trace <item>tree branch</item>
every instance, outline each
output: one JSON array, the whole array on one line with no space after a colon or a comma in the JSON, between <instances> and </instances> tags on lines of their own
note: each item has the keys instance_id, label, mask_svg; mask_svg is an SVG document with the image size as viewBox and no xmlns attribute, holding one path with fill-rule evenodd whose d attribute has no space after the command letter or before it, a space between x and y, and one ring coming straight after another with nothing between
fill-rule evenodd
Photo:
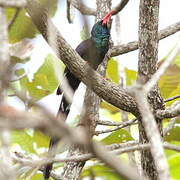
<instances>
[{"instance_id":1,"label":"tree branch","mask_svg":"<svg viewBox=\"0 0 180 180\"><path fill-rule=\"evenodd\" d=\"M48 34L47 29L48 29L47 25L47 21L49 22L48 23L51 28L51 30L55 36L56 41L57 45L58 49L52 49L54 50L56 54L67 66L70 71L74 74L91 89L102 98L108 102L109 102L117 107L126 111L131 112L134 114L138 114L137 109L136 103L132 97L126 93L126 91L115 84L104 79L103 77L93 70L90 67L70 46L64 39L61 35L60 33L48 17L47 12L38 4L33 0L28 0L28 3L27 10L33 21L48 43ZM90 77L89 74L90 71L92 71L93 77ZM51 43L50 45L52 48L54 47Z\"/></svg>"},{"instance_id":2,"label":"tree branch","mask_svg":"<svg viewBox=\"0 0 180 180\"><path fill-rule=\"evenodd\" d=\"M126 6L129 1L130 0L121 0L121 2L115 7L111 10L113 12L112 15L116 15L118 13Z\"/></svg>"},{"instance_id":3,"label":"tree branch","mask_svg":"<svg viewBox=\"0 0 180 180\"><path fill-rule=\"evenodd\" d=\"M10 154L12 155L12 156L15 161L24 165L25 166L29 166L35 168L38 166L44 166L45 164L53 162L53 163L68 162L72 162L70 161L76 162L80 162L90 160L95 157L94 155L90 153L85 153L87 154L73 156L62 158L63 157L49 158L39 158L38 156L34 157L33 157L30 155L24 154L20 152L14 152ZM115 146L113 147L119 146L119 148L111 149L107 146L105 147L110 150L108 151L118 155L125 153L136 151L140 151L142 150L149 149L150 148L150 144L141 144L137 142L135 143L129 143L131 144L126 143L118 144L113 144L109 146ZM167 143L163 143L164 148L175 151L180 152L180 146L175 145Z\"/></svg>"},{"instance_id":4,"label":"tree branch","mask_svg":"<svg viewBox=\"0 0 180 180\"><path fill-rule=\"evenodd\" d=\"M159 6L160 0L150 0L148 1L144 0L140 0L139 13L139 55L138 68L137 81L138 83L136 87L132 88L135 97L141 114L139 117L139 126L140 142L145 143L149 142L151 145L150 151L141 151L141 161L144 172L150 179L157 180L155 179L164 180L169 180L170 178L169 170L167 161L165 155L161 136L162 132L162 124L160 119L154 117L153 112L159 109L164 109L162 96L160 96L158 87L154 86L150 92L145 90L148 83L150 81L152 82L156 77L154 79L152 78L155 73L157 69L158 53L158 30L159 10Z\"/></svg>"},{"instance_id":5,"label":"tree branch","mask_svg":"<svg viewBox=\"0 0 180 180\"><path fill-rule=\"evenodd\" d=\"M83 1L77 0L67 0L77 9L84 15L91 15L96 16L96 9L95 9L88 7L83 3L81 2Z\"/></svg>"},{"instance_id":6,"label":"tree branch","mask_svg":"<svg viewBox=\"0 0 180 180\"><path fill-rule=\"evenodd\" d=\"M133 42L129 42L129 43L116 46L115 45L112 49L108 50L111 52L109 52L111 57L117 56L123 54L136 50L139 48L138 45L138 41L131 41ZM159 40L163 39L180 31L180 22L178 22L176 23L171 25L162 30L159 31Z\"/></svg>"},{"instance_id":7,"label":"tree branch","mask_svg":"<svg viewBox=\"0 0 180 180\"><path fill-rule=\"evenodd\" d=\"M156 116L161 119L168 118L173 118L180 115L180 101L175 101L177 102L173 103L171 107L167 108L164 110L159 110L156 112Z\"/></svg>"},{"instance_id":8,"label":"tree branch","mask_svg":"<svg viewBox=\"0 0 180 180\"><path fill-rule=\"evenodd\" d=\"M180 98L180 95L179 95L172 97L164 100L165 103L176 99L179 98Z\"/></svg>"},{"instance_id":9,"label":"tree branch","mask_svg":"<svg viewBox=\"0 0 180 180\"><path fill-rule=\"evenodd\" d=\"M27 3L26 0L17 0L19 1L15 0L0 0L0 6L3 7L18 8L22 8L26 7Z\"/></svg>"},{"instance_id":10,"label":"tree branch","mask_svg":"<svg viewBox=\"0 0 180 180\"><path fill-rule=\"evenodd\" d=\"M109 121L103 120L99 120L96 122L100 125L113 126L122 126L128 124L128 125L135 124L137 120L138 119L134 119L124 122L119 122Z\"/></svg>"},{"instance_id":11,"label":"tree branch","mask_svg":"<svg viewBox=\"0 0 180 180\"><path fill-rule=\"evenodd\" d=\"M117 130L128 126L133 124L137 119L132 119L134 120L131 120L120 123L120 125L119 125L117 126L117 125L118 123L116 125L117 127L113 128L114 129L108 129L99 131L95 131L95 134L96 136L100 134L112 132ZM109 123L106 122L106 126L108 123L111 124L111 127L113 123L114 125L113 121L112 123L107 122Z\"/></svg>"},{"instance_id":12,"label":"tree branch","mask_svg":"<svg viewBox=\"0 0 180 180\"><path fill-rule=\"evenodd\" d=\"M169 123L167 127L163 129L163 136L166 136L170 130L174 128L174 126L176 123L176 122L180 117L175 117L177 118L172 118Z\"/></svg>"}]
</instances>

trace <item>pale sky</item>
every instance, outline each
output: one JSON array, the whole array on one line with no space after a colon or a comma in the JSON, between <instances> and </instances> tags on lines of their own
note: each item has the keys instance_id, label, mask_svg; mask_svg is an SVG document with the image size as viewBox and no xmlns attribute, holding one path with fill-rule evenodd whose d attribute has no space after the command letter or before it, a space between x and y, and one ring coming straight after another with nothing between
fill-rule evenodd
<instances>
[{"instance_id":1,"label":"pale sky","mask_svg":"<svg viewBox=\"0 0 180 180\"><path fill-rule=\"evenodd\" d=\"M123 10L120 14L121 28L120 26L121 32L120 38L122 43L125 43L139 39L138 38L138 10L139 0L130 0L127 6ZM82 25L79 19L80 14L77 10L75 21L74 19L74 24L68 24L66 17L66 9L64 5L65 1L60 1L61 6L53 19L53 21L69 44L74 48L81 42L80 36L80 32L82 29ZM177 22L180 20L180 0L161 0L160 9L160 14L159 29L167 27L167 26ZM33 40L35 47L32 53L32 61L28 62L26 66L29 72L29 76L32 77L34 72L35 72L43 62L44 58L47 54L52 52L49 47L40 35L34 40ZM176 33L176 34L169 37L159 42L159 59L162 59L168 53L178 40L180 36L180 33ZM137 68L138 55L138 51L137 51L119 56L119 60L123 65L130 69L136 70ZM60 103L60 97L58 97L54 94L50 95L47 97L43 98L40 102L47 106L54 113L56 113ZM73 112L77 110L81 101L82 103L82 92L79 92L79 96L75 100L75 108ZM20 108L22 106L16 101L10 99L10 103ZM88 17L91 27L94 22L94 17ZM89 2L89 6L95 4L94 1L84 1ZM112 28L112 36L114 40L114 28ZM115 0L113 0L113 2L118 2Z\"/></svg>"}]
</instances>

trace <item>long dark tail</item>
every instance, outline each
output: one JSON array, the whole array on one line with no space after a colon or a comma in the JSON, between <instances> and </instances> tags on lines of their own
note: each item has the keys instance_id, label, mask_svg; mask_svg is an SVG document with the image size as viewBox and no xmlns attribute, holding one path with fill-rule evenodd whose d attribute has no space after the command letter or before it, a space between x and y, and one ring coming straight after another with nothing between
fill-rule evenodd
<instances>
[{"instance_id":1,"label":"long dark tail","mask_svg":"<svg viewBox=\"0 0 180 180\"><path fill-rule=\"evenodd\" d=\"M47 180L49 179L51 170L52 170L53 164L54 163L50 163L46 165L43 172L44 179ZM49 150L50 151L56 146L59 140L60 139L53 137L55 138L52 138L50 139Z\"/></svg>"},{"instance_id":2,"label":"long dark tail","mask_svg":"<svg viewBox=\"0 0 180 180\"><path fill-rule=\"evenodd\" d=\"M70 109L70 105L71 105L66 99L64 95L63 95L60 105L58 113L58 115L63 115L64 117L64 119L66 119L69 113ZM80 81L72 74L67 70L65 70L66 74L65 75L67 79L69 84L74 92L75 92L75 91L79 85ZM50 163L46 165L43 172L44 179L47 180L49 179L51 171L53 167L53 163ZM50 141L49 148L49 153L54 149L57 144L59 140L59 138L53 137L52 137ZM61 90L62 89L58 88L57 93L57 95L61 94Z\"/></svg>"}]
</instances>

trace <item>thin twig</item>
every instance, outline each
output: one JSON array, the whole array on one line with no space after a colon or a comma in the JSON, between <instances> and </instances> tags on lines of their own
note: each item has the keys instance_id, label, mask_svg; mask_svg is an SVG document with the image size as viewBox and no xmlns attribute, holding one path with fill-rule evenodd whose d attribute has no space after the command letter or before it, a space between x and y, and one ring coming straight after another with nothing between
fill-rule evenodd
<instances>
[{"instance_id":1,"label":"thin twig","mask_svg":"<svg viewBox=\"0 0 180 180\"><path fill-rule=\"evenodd\" d=\"M164 110L158 110L156 113L156 117L161 118L159 119L169 118L173 118L180 115L180 101L177 101L175 102L169 107Z\"/></svg>"},{"instance_id":2,"label":"thin twig","mask_svg":"<svg viewBox=\"0 0 180 180\"><path fill-rule=\"evenodd\" d=\"M100 125L113 126L122 126L128 124L128 125L135 124L137 123L134 123L138 120L136 118L125 122L115 122L111 121L99 120L96 122Z\"/></svg>"},{"instance_id":3,"label":"thin twig","mask_svg":"<svg viewBox=\"0 0 180 180\"><path fill-rule=\"evenodd\" d=\"M112 9L113 13L112 15L116 15L118 13L126 6L129 1L130 0L121 0L121 1L117 6Z\"/></svg>"},{"instance_id":4,"label":"thin twig","mask_svg":"<svg viewBox=\"0 0 180 180\"><path fill-rule=\"evenodd\" d=\"M133 42L128 42L130 43L115 46L111 49L108 51L110 51L109 53L111 57L117 56L123 54L136 50L139 48L138 45L139 42L137 41L131 41ZM175 23L169 26L162 30L160 30L158 35L159 39L159 40L163 39L180 31L180 22L176 22L178 23Z\"/></svg>"},{"instance_id":5,"label":"thin twig","mask_svg":"<svg viewBox=\"0 0 180 180\"><path fill-rule=\"evenodd\" d=\"M144 89L146 92L147 93L153 88L159 79L164 73L169 66L170 64L178 54L180 51L180 43L178 44L177 45L172 52L160 67L156 72L146 84L144 87Z\"/></svg>"},{"instance_id":6,"label":"thin twig","mask_svg":"<svg viewBox=\"0 0 180 180\"><path fill-rule=\"evenodd\" d=\"M179 95L172 97L164 100L165 103L176 99L179 98L180 98L180 95Z\"/></svg>"},{"instance_id":7,"label":"thin twig","mask_svg":"<svg viewBox=\"0 0 180 180\"><path fill-rule=\"evenodd\" d=\"M24 74L15 79L10 80L10 82L13 82L18 81L27 76L27 73Z\"/></svg>"},{"instance_id":8,"label":"thin twig","mask_svg":"<svg viewBox=\"0 0 180 180\"><path fill-rule=\"evenodd\" d=\"M172 118L169 123L167 127L165 128L164 128L163 132L163 136L166 136L171 129L173 129L176 122L180 117L174 117L176 118Z\"/></svg>"},{"instance_id":9,"label":"thin twig","mask_svg":"<svg viewBox=\"0 0 180 180\"><path fill-rule=\"evenodd\" d=\"M3 7L18 8L22 8L26 7L27 3L26 4L26 0L17 0L19 1L13 0L0 0L0 6Z\"/></svg>"},{"instance_id":10,"label":"thin twig","mask_svg":"<svg viewBox=\"0 0 180 180\"><path fill-rule=\"evenodd\" d=\"M121 123L121 125L119 125L119 126L112 129L108 129L99 131L95 131L95 134L96 136L100 134L112 132L117 130L128 126L133 124L137 119L132 119L134 120L131 120Z\"/></svg>"},{"instance_id":11,"label":"thin twig","mask_svg":"<svg viewBox=\"0 0 180 180\"><path fill-rule=\"evenodd\" d=\"M20 8L16 8L16 10L13 16L8 25L8 30L10 30L16 19L19 14L20 10Z\"/></svg>"},{"instance_id":12,"label":"thin twig","mask_svg":"<svg viewBox=\"0 0 180 180\"><path fill-rule=\"evenodd\" d=\"M96 16L96 9L95 9L88 7L83 3L79 0L69 0L75 8L79 10L83 15L91 15Z\"/></svg>"}]
</instances>

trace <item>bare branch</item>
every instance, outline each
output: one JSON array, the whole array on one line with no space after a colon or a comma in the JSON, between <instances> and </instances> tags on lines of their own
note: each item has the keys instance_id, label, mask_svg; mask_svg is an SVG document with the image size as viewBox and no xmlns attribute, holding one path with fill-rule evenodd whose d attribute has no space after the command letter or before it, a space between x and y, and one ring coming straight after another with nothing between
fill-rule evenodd
<instances>
[{"instance_id":1,"label":"bare branch","mask_svg":"<svg viewBox=\"0 0 180 180\"><path fill-rule=\"evenodd\" d=\"M146 87L145 85L144 90L148 93L156 84L159 79L164 73L169 66L170 64L178 54L180 51L180 42L174 49L168 57L156 72L146 84Z\"/></svg>"},{"instance_id":2,"label":"bare branch","mask_svg":"<svg viewBox=\"0 0 180 180\"><path fill-rule=\"evenodd\" d=\"M95 131L95 135L99 135L100 134L112 132L117 130L128 126L133 124L137 119L133 119L133 120L126 121L121 123L122 124L112 129L108 129L99 131Z\"/></svg>"},{"instance_id":3,"label":"bare branch","mask_svg":"<svg viewBox=\"0 0 180 180\"><path fill-rule=\"evenodd\" d=\"M167 127L163 129L163 136L166 136L171 129L173 129L176 122L180 117L175 117L177 118L172 118L169 123Z\"/></svg>"},{"instance_id":4,"label":"bare branch","mask_svg":"<svg viewBox=\"0 0 180 180\"><path fill-rule=\"evenodd\" d=\"M15 0L0 0L0 6L3 7L19 8L23 8L26 7L27 3L26 4L26 0L17 0L19 1Z\"/></svg>"},{"instance_id":5,"label":"bare branch","mask_svg":"<svg viewBox=\"0 0 180 180\"><path fill-rule=\"evenodd\" d=\"M20 8L17 8L13 16L8 25L8 29L12 29L11 28L16 19L19 14L20 10Z\"/></svg>"},{"instance_id":6,"label":"bare branch","mask_svg":"<svg viewBox=\"0 0 180 180\"><path fill-rule=\"evenodd\" d=\"M160 120L153 116L152 111L159 109L163 109L163 100L159 93L158 88L154 87L150 92L143 90L146 88L146 84L151 78L156 71L156 66L158 59L158 30L159 10L159 6L160 0L150 0L148 1L144 0L140 0L139 11L139 53L138 70L137 79L138 85L132 89L138 105L139 110L141 114L139 117L139 124L140 142L144 143L149 141L151 145L150 151L141 151L141 159L142 165L144 172L150 179L169 180L170 178L169 170L168 165L164 151L163 146L162 139L160 134L162 125ZM148 99L149 101L150 104L148 104Z\"/></svg>"},{"instance_id":7,"label":"bare branch","mask_svg":"<svg viewBox=\"0 0 180 180\"><path fill-rule=\"evenodd\" d=\"M129 42L129 43L116 46L115 45L112 49L108 50L110 51L110 56L112 57L127 53L138 49L138 41L131 41L133 42ZM180 22L178 22L176 23L171 25L162 30L159 31L159 40L163 39L180 31Z\"/></svg>"},{"instance_id":8,"label":"bare branch","mask_svg":"<svg viewBox=\"0 0 180 180\"><path fill-rule=\"evenodd\" d=\"M138 120L137 119L133 119L125 122L115 122L111 121L99 120L96 122L100 125L113 126L122 126L128 124L129 125L136 124L134 123Z\"/></svg>"},{"instance_id":9,"label":"bare branch","mask_svg":"<svg viewBox=\"0 0 180 180\"><path fill-rule=\"evenodd\" d=\"M121 0L121 2L115 7L111 10L113 12L112 15L116 15L118 13L126 6L129 1L130 0Z\"/></svg>"},{"instance_id":10,"label":"bare branch","mask_svg":"<svg viewBox=\"0 0 180 180\"><path fill-rule=\"evenodd\" d=\"M180 115L180 101L175 101L177 102L173 103L171 107L167 108L164 110L159 110L156 112L156 116L161 119L168 118L173 118Z\"/></svg>"},{"instance_id":11,"label":"bare branch","mask_svg":"<svg viewBox=\"0 0 180 180\"><path fill-rule=\"evenodd\" d=\"M96 10L92 8L88 7L83 3L81 2L83 1L77 0L68 0L71 4L83 14L86 15L91 15L96 16Z\"/></svg>"},{"instance_id":12,"label":"bare branch","mask_svg":"<svg viewBox=\"0 0 180 180\"><path fill-rule=\"evenodd\" d=\"M53 49L58 57L64 62L71 71L73 73L83 82L96 93L102 98L114 105L126 111L132 112L133 114L137 114L137 108L136 103L132 97L130 95L126 94L126 91L115 84L104 79L103 77L93 70L90 67L69 45L64 39L59 32L52 22L48 19L48 25L51 27L52 31L56 37L57 41L56 40L58 49ZM28 0L28 7L27 9L33 21L46 40L48 40L47 28L47 12L41 7L33 0ZM93 78L89 76L89 70L91 69L93 74Z\"/></svg>"},{"instance_id":13,"label":"bare branch","mask_svg":"<svg viewBox=\"0 0 180 180\"><path fill-rule=\"evenodd\" d=\"M164 100L165 103L176 99L179 98L180 98L180 95L179 95L172 97Z\"/></svg>"},{"instance_id":14,"label":"bare branch","mask_svg":"<svg viewBox=\"0 0 180 180\"><path fill-rule=\"evenodd\" d=\"M48 162L55 162L53 163L75 161L77 162L86 161L91 159L95 157L91 154L90 153L76 156L72 156L65 158L54 158L52 159L48 158L42 159L38 157L35 158L34 156L27 155L17 152L13 153L12 154L12 158L13 158L15 162L22 164L24 166L28 166L33 167L42 166L46 164ZM126 142L128 143L117 144L113 144L109 146L107 146L107 149L112 151L113 152L118 155L124 153L135 151L139 150L148 149L150 148L150 144L140 144L137 142ZM172 144L166 143L163 144L163 145L166 149L173 150L179 152L180 152L180 147ZM51 178L52 177L56 180L61 180L62 178L56 172L55 174L52 170L51 174ZM43 169L41 168L39 169L43 171Z\"/></svg>"}]
</instances>

